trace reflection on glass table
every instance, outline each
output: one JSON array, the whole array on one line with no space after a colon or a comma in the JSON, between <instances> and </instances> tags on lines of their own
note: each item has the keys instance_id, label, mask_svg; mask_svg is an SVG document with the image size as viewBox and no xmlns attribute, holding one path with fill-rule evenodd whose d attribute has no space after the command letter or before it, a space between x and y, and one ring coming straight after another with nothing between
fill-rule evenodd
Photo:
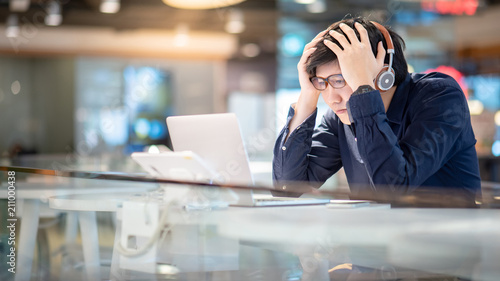
<instances>
[{"instance_id":1,"label":"reflection on glass table","mask_svg":"<svg viewBox=\"0 0 500 281\"><path fill-rule=\"evenodd\" d=\"M305 184L281 186L274 189L267 186L216 185L116 173L48 170L13 167L2 167L2 188L6 185L5 176L6 171L16 171L17 193L18 199L36 196L38 207L48 202L53 211L79 213L84 260L84 271L75 269L75 280L91 279L134 280L138 279L219 280L340 280L344 278L371 280L424 279L441 280L458 277L473 280L496 280L500 273L497 266L500 262L500 211L494 207L499 198L498 187L493 184L484 189L478 206L467 208L449 194L430 191L408 195L380 194L353 194L318 190ZM263 207L242 207L225 204L241 191L321 198L337 200L346 199L369 200L369 204L353 208L333 208L326 205ZM88 239L98 236L99 228L110 227L99 223L96 213L106 212L117 218L113 226L111 266L103 264L100 254L102 250L101 239ZM24 229L24 223L34 217L39 218L35 207L26 208L26 201L23 210L21 231L17 250L33 253L37 223ZM65 194L60 192L69 182L81 187L85 194ZM28 262L33 261L33 254L18 255L18 267L29 268ZM40 197L39 190L54 189L54 193ZM29 280L29 274L18 273L15 277L19 280ZM71 229L58 230L58 236L65 237ZM57 278L60 270L51 268L50 275ZM38 178L36 186L27 184L33 177ZM22 232L29 228L32 236ZM132 187L137 184L145 189Z\"/></svg>"},{"instance_id":2,"label":"reflection on glass table","mask_svg":"<svg viewBox=\"0 0 500 281\"><path fill-rule=\"evenodd\" d=\"M118 182L98 180L89 180L78 178L68 177L46 176L42 174L36 174L19 172L15 172L14 169L10 169L1 176L0 198L7 201L6 207L2 212L7 211L7 206L12 207L13 216L10 216L14 225L14 233L18 233L18 237L14 236L17 240L17 253L16 266L18 269L15 276L15 280L28 280L31 272L31 268L39 224L40 218L55 217L59 214L48 208L48 204L49 198L56 196L62 197L74 195L91 194L99 196L103 193L112 192L120 193L129 192L143 192L148 190L157 188L157 185L149 183L127 182L122 181ZM79 220L81 229L87 229L88 221L93 219L89 213L81 213L79 217L68 216L69 220L74 220L67 223L76 226ZM20 222L16 220L20 217ZM95 244L95 240L90 242ZM12 236L12 232L8 235Z\"/></svg>"}]
</instances>

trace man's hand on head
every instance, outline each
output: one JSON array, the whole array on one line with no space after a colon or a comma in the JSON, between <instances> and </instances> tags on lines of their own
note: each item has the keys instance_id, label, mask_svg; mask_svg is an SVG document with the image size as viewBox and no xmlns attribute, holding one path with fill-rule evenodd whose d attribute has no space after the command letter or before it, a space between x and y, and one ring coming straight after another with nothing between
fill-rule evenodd
<instances>
[{"instance_id":1,"label":"man's hand on head","mask_svg":"<svg viewBox=\"0 0 500 281\"><path fill-rule=\"evenodd\" d=\"M355 27L361 36L359 41L354 30L347 25L343 23L339 25L341 29L347 36L347 37L341 33L334 30L330 30L330 35L340 43L341 47L329 40L324 40L325 45L336 54L342 74L347 83L354 92L360 85L367 85L375 87L374 80L379 72L383 68L386 52L381 41L378 43L378 47L377 57L373 54L367 31L361 24L356 22Z\"/></svg>"},{"instance_id":2,"label":"man's hand on head","mask_svg":"<svg viewBox=\"0 0 500 281\"><path fill-rule=\"evenodd\" d=\"M310 80L309 75L306 70L309 59L312 54L316 51L316 47L317 43L322 41L324 36L328 30L324 30L316 35L316 37L312 39L309 43L305 45L303 53L299 62L297 66L300 86L303 93L307 95L316 96L316 100L319 95L319 91L315 89Z\"/></svg>"}]
</instances>

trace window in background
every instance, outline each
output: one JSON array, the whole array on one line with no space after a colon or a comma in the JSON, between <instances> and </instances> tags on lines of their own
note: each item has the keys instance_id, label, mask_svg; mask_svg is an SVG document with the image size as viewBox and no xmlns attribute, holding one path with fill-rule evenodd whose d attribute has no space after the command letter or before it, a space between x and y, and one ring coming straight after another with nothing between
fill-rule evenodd
<instances>
[{"instance_id":1,"label":"window in background","mask_svg":"<svg viewBox=\"0 0 500 281\"><path fill-rule=\"evenodd\" d=\"M151 67L137 67L129 66L123 71L125 90L125 104L129 111L129 134L127 152L142 150L144 146L155 144L162 144L170 146L168 139L168 133L165 120L167 116L172 115L174 110L173 105L170 74L164 71Z\"/></svg>"},{"instance_id":2,"label":"window in background","mask_svg":"<svg viewBox=\"0 0 500 281\"><path fill-rule=\"evenodd\" d=\"M80 155L95 155L104 153L129 154L134 151L139 151L152 144L160 144L169 145L169 141L165 118L173 113L173 103L171 81L171 75L167 72L157 68L142 66L129 66L125 61L111 59L107 60L82 58L77 63L76 83L77 87L75 144L77 151Z\"/></svg>"}]
</instances>

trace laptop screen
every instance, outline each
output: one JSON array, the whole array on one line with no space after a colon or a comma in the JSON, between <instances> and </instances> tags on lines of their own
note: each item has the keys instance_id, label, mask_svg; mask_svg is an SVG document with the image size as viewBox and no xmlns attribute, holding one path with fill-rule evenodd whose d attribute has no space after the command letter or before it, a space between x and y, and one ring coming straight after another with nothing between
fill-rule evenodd
<instances>
[{"instance_id":1,"label":"laptop screen","mask_svg":"<svg viewBox=\"0 0 500 281\"><path fill-rule=\"evenodd\" d=\"M196 115L174 116L168 117L166 120L174 151L192 151L202 158L206 163L218 173L218 182L247 185L252 185L253 181L249 166L247 154L242 138L238 121L235 113L222 113L220 114L210 114Z\"/></svg>"}]
</instances>

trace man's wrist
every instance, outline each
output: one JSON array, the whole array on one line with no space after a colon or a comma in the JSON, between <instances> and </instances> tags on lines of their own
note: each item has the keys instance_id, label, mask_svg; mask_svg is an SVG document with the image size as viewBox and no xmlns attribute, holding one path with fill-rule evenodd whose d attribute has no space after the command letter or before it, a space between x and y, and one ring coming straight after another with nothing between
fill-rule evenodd
<instances>
[{"instance_id":1,"label":"man's wrist","mask_svg":"<svg viewBox=\"0 0 500 281\"><path fill-rule=\"evenodd\" d=\"M375 91L375 89L372 85L366 84L364 85L360 85L352 94L352 95L356 95L365 93L373 91Z\"/></svg>"}]
</instances>

